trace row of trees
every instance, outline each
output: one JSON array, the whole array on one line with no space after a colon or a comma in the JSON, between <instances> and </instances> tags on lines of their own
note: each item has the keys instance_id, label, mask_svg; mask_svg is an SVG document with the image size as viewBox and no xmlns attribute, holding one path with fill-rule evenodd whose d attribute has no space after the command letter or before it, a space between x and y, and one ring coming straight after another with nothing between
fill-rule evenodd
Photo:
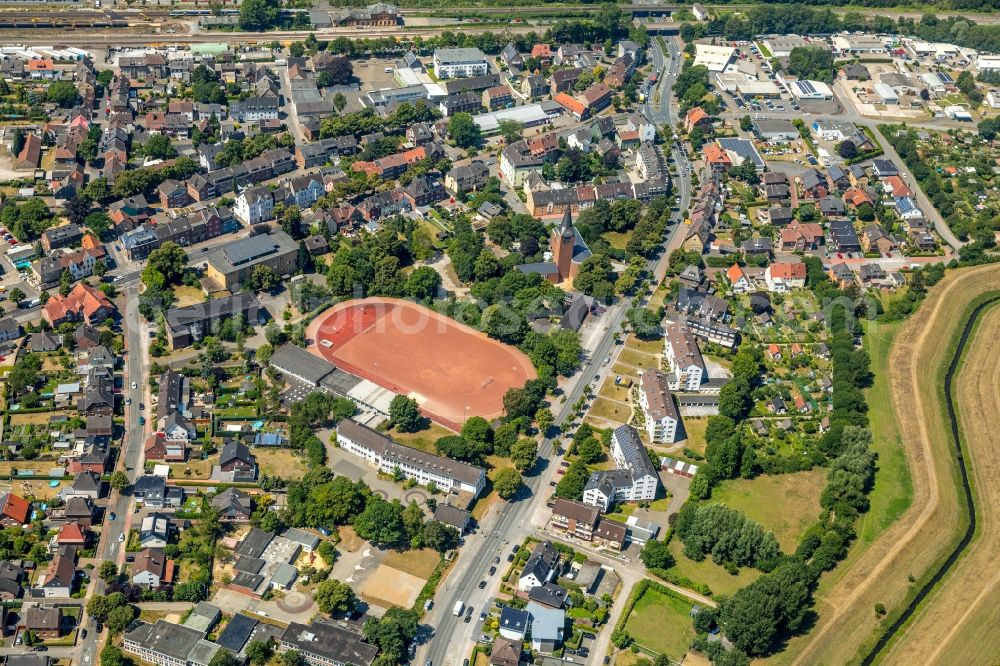
<instances>
[{"instance_id":1,"label":"row of trees","mask_svg":"<svg viewBox=\"0 0 1000 666\"><path fill-rule=\"evenodd\" d=\"M721 504L686 503L678 515L675 530L684 543L685 555L692 560L700 561L710 554L714 562L735 570L739 566L751 566L767 571L775 565L781 554L780 547L773 533L767 532L757 523L749 519L740 512Z\"/></svg>"}]
</instances>

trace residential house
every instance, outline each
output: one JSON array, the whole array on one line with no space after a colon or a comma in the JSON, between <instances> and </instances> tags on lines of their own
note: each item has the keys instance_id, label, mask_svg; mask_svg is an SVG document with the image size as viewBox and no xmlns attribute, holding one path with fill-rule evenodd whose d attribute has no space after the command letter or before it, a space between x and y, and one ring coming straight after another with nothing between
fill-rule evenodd
<instances>
[{"instance_id":1,"label":"residential house","mask_svg":"<svg viewBox=\"0 0 1000 666\"><path fill-rule=\"evenodd\" d=\"M63 615L61 608L52 606L43 606L39 604L26 604L22 610L22 619L18 626L25 632L29 631L42 641L59 639L62 634Z\"/></svg>"},{"instance_id":2,"label":"residential house","mask_svg":"<svg viewBox=\"0 0 1000 666\"><path fill-rule=\"evenodd\" d=\"M146 548L135 556L131 571L131 583L150 589L172 584L175 567L174 561L167 558L161 549Z\"/></svg>"},{"instance_id":3,"label":"residential house","mask_svg":"<svg viewBox=\"0 0 1000 666\"><path fill-rule=\"evenodd\" d=\"M783 252L801 252L815 250L823 243L824 234L822 226L815 223L793 223L780 231L780 247Z\"/></svg>"},{"instance_id":4,"label":"residential house","mask_svg":"<svg viewBox=\"0 0 1000 666\"><path fill-rule=\"evenodd\" d=\"M39 586L45 598L59 598L70 597L73 590L76 574L75 564L71 557L58 553L51 562L43 575L42 581Z\"/></svg>"},{"instance_id":5,"label":"residential house","mask_svg":"<svg viewBox=\"0 0 1000 666\"><path fill-rule=\"evenodd\" d=\"M871 223L866 226L862 234L861 239L862 247L866 253L872 253L887 254L896 249L898 245L894 240L881 226L876 223Z\"/></svg>"},{"instance_id":6,"label":"residential house","mask_svg":"<svg viewBox=\"0 0 1000 666\"><path fill-rule=\"evenodd\" d=\"M550 541L544 541L537 544L522 569L518 582L518 589L523 592L528 592L533 588L549 582L558 576L558 567L560 560L559 552Z\"/></svg>"},{"instance_id":7,"label":"residential house","mask_svg":"<svg viewBox=\"0 0 1000 666\"><path fill-rule=\"evenodd\" d=\"M29 522L31 510L31 505L27 500L20 497L9 491L0 495L0 524L3 528L22 526Z\"/></svg>"},{"instance_id":8,"label":"residential house","mask_svg":"<svg viewBox=\"0 0 1000 666\"><path fill-rule=\"evenodd\" d=\"M183 462L186 458L186 440L170 440L161 432L155 432L148 437L144 445L144 459L152 461L173 462Z\"/></svg>"},{"instance_id":9,"label":"residential house","mask_svg":"<svg viewBox=\"0 0 1000 666\"><path fill-rule=\"evenodd\" d=\"M659 485L659 477L635 429L627 424L614 429L612 436L611 456L617 467L613 470L594 472L586 483L583 496L583 503L600 508L603 512L607 512L614 503L626 501L651 501L655 498Z\"/></svg>"},{"instance_id":10,"label":"residential house","mask_svg":"<svg viewBox=\"0 0 1000 666\"><path fill-rule=\"evenodd\" d=\"M170 518L165 514L154 512L143 517L139 533L139 537L140 545L144 548L164 548L169 542L172 529L172 524Z\"/></svg>"},{"instance_id":11,"label":"residential house","mask_svg":"<svg viewBox=\"0 0 1000 666\"><path fill-rule=\"evenodd\" d=\"M224 444L220 457L219 466L222 473L233 480L255 480L257 475L257 464L255 458L247 446L235 440L230 440Z\"/></svg>"},{"instance_id":12,"label":"residential house","mask_svg":"<svg viewBox=\"0 0 1000 666\"><path fill-rule=\"evenodd\" d=\"M776 262L769 265L765 270L765 280L768 290L773 293L783 293L798 288L804 288L807 272L805 263L790 263Z\"/></svg>"},{"instance_id":13,"label":"residential house","mask_svg":"<svg viewBox=\"0 0 1000 666\"><path fill-rule=\"evenodd\" d=\"M57 293L51 295L42 312L43 317L52 327L57 327L63 323L82 321L92 325L102 323L107 319L113 317L116 311L114 305L103 292L84 283L77 283L65 298Z\"/></svg>"},{"instance_id":14,"label":"residential house","mask_svg":"<svg viewBox=\"0 0 1000 666\"><path fill-rule=\"evenodd\" d=\"M240 522L249 520L252 512L252 501L250 495L236 488L231 487L214 496L211 500L212 506L220 512L220 519L230 521Z\"/></svg>"},{"instance_id":15,"label":"residential house","mask_svg":"<svg viewBox=\"0 0 1000 666\"><path fill-rule=\"evenodd\" d=\"M235 214L240 220L249 225L254 225L272 219L275 201L271 190L262 186L244 189L236 198Z\"/></svg>"},{"instance_id":16,"label":"residential house","mask_svg":"<svg viewBox=\"0 0 1000 666\"><path fill-rule=\"evenodd\" d=\"M451 169L445 176L444 184L446 188L457 194L477 190L488 182L490 175L489 169L482 161L474 160L466 164Z\"/></svg>"}]
</instances>

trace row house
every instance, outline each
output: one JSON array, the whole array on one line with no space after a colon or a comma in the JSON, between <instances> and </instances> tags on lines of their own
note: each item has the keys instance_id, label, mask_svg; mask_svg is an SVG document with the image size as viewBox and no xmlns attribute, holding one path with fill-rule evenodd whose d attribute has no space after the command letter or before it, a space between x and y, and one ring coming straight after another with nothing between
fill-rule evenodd
<instances>
[{"instance_id":1,"label":"row house","mask_svg":"<svg viewBox=\"0 0 1000 666\"><path fill-rule=\"evenodd\" d=\"M267 96L265 97L250 97L244 100L232 102L229 108L230 117L239 122L260 122L270 120L279 120L279 101L277 97Z\"/></svg>"},{"instance_id":2,"label":"row house","mask_svg":"<svg viewBox=\"0 0 1000 666\"><path fill-rule=\"evenodd\" d=\"M585 71L584 68L561 69L551 74L551 82L550 91L552 95L565 92L570 92L574 90L577 83Z\"/></svg>"},{"instance_id":3,"label":"row house","mask_svg":"<svg viewBox=\"0 0 1000 666\"><path fill-rule=\"evenodd\" d=\"M409 199L400 187L390 191L382 192L372 195L359 203L356 210L363 220L367 222L373 222L385 217L389 217L406 213L413 210Z\"/></svg>"},{"instance_id":4,"label":"row house","mask_svg":"<svg viewBox=\"0 0 1000 666\"><path fill-rule=\"evenodd\" d=\"M461 166L452 168L445 176L445 187L456 193L462 193L477 190L488 182L490 175L489 169L483 162L476 160Z\"/></svg>"},{"instance_id":5,"label":"row house","mask_svg":"<svg viewBox=\"0 0 1000 666\"><path fill-rule=\"evenodd\" d=\"M428 147L420 146L412 149L377 159L372 162L357 162L351 167L356 171L363 171L369 174L375 174L386 180L397 178L405 172L408 167L428 157Z\"/></svg>"},{"instance_id":6,"label":"row house","mask_svg":"<svg viewBox=\"0 0 1000 666\"><path fill-rule=\"evenodd\" d=\"M168 208L178 208L188 205L191 201L188 195L188 190L185 184L172 179L164 180L158 187L157 192L161 207Z\"/></svg>"},{"instance_id":7,"label":"row house","mask_svg":"<svg viewBox=\"0 0 1000 666\"><path fill-rule=\"evenodd\" d=\"M445 199L449 196L441 182L436 178L426 175L422 175L413 179L408 185L403 188L403 194L409 201L412 208L423 206L427 206Z\"/></svg>"},{"instance_id":8,"label":"row house","mask_svg":"<svg viewBox=\"0 0 1000 666\"><path fill-rule=\"evenodd\" d=\"M357 142L353 136L346 136L323 139L319 141L297 145L295 151L295 160L298 167L303 169L323 165L334 160L341 155L352 154L357 151Z\"/></svg>"},{"instance_id":9,"label":"row house","mask_svg":"<svg viewBox=\"0 0 1000 666\"><path fill-rule=\"evenodd\" d=\"M139 194L111 203L108 209L108 214L118 234L130 231L150 220L150 208L143 194Z\"/></svg>"},{"instance_id":10,"label":"row house","mask_svg":"<svg viewBox=\"0 0 1000 666\"><path fill-rule=\"evenodd\" d=\"M145 119L145 126L148 132L152 133L181 138L189 138L192 125L192 121L182 114L174 113L164 113L160 111L155 111L146 114Z\"/></svg>"},{"instance_id":11,"label":"row house","mask_svg":"<svg viewBox=\"0 0 1000 666\"><path fill-rule=\"evenodd\" d=\"M141 80L166 78L168 71L167 62L163 55L156 53L148 53L140 56L123 56L118 59L118 66L122 74L132 79Z\"/></svg>"},{"instance_id":12,"label":"row house","mask_svg":"<svg viewBox=\"0 0 1000 666\"><path fill-rule=\"evenodd\" d=\"M322 177L318 174L309 174L296 177L291 179L284 184L284 189L287 194L286 199L286 203L297 205L302 209L310 207L322 196L326 193Z\"/></svg>"},{"instance_id":13,"label":"row house","mask_svg":"<svg viewBox=\"0 0 1000 666\"><path fill-rule=\"evenodd\" d=\"M74 281L79 280L92 275L97 262L107 256L102 246L94 248L82 248L75 251L57 251L51 256L40 259L32 265L32 280L41 288L51 287L59 283L63 272L68 270Z\"/></svg>"},{"instance_id":14,"label":"row house","mask_svg":"<svg viewBox=\"0 0 1000 666\"><path fill-rule=\"evenodd\" d=\"M482 106L486 107L489 111L511 107L517 102L509 85L501 85L486 90L482 96Z\"/></svg>"},{"instance_id":15,"label":"row house","mask_svg":"<svg viewBox=\"0 0 1000 666\"><path fill-rule=\"evenodd\" d=\"M273 193L266 187L259 186L245 189L236 197L235 214L240 220L249 225L253 225L273 219L274 201Z\"/></svg>"}]
</instances>

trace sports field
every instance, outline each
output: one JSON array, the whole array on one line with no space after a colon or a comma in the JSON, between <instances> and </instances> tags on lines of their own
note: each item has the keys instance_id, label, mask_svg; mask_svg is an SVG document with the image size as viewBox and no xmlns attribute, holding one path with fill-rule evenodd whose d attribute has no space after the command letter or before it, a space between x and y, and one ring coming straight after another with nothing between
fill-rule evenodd
<instances>
[{"instance_id":1,"label":"sports field","mask_svg":"<svg viewBox=\"0 0 1000 666\"><path fill-rule=\"evenodd\" d=\"M310 350L345 370L361 376L395 392L415 398L428 417L453 429L459 429L468 416L478 415L492 420L503 414L502 398L508 389L521 386L536 375L530 359L517 349L494 340L482 333L420 305L392 298L367 298L338 304L316 318L306 332Z\"/></svg>"}]
</instances>

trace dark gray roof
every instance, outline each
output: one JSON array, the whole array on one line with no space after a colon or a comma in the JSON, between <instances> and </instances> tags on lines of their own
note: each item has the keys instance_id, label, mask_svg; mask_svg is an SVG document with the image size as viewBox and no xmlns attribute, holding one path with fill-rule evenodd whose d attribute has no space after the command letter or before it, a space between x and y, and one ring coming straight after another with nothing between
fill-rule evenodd
<instances>
[{"instance_id":1,"label":"dark gray roof","mask_svg":"<svg viewBox=\"0 0 1000 666\"><path fill-rule=\"evenodd\" d=\"M258 574L263 568L266 562L262 559L251 557L243 556L238 559L234 565L235 571L251 574Z\"/></svg>"},{"instance_id":2,"label":"dark gray roof","mask_svg":"<svg viewBox=\"0 0 1000 666\"><path fill-rule=\"evenodd\" d=\"M553 583L548 583L532 588L529 592L529 600L536 602L555 608L561 608L565 603L568 594L567 590Z\"/></svg>"},{"instance_id":3,"label":"dark gray roof","mask_svg":"<svg viewBox=\"0 0 1000 666\"><path fill-rule=\"evenodd\" d=\"M219 635L216 641L219 645L235 653L239 653L243 648L258 623L257 620L246 615L236 613Z\"/></svg>"},{"instance_id":4,"label":"dark gray roof","mask_svg":"<svg viewBox=\"0 0 1000 666\"><path fill-rule=\"evenodd\" d=\"M530 616L526 610L514 608L506 605L502 610L500 615L499 624L500 630L504 629L521 633L526 632Z\"/></svg>"},{"instance_id":5,"label":"dark gray roof","mask_svg":"<svg viewBox=\"0 0 1000 666\"><path fill-rule=\"evenodd\" d=\"M538 544L527 561L521 574L521 579L533 573L537 579L544 582L549 577L550 573L555 567L559 560L559 553L550 541L545 541Z\"/></svg>"},{"instance_id":6,"label":"dark gray roof","mask_svg":"<svg viewBox=\"0 0 1000 666\"><path fill-rule=\"evenodd\" d=\"M291 343L286 343L273 352L270 363L277 370L293 376L317 386L322 379L335 370L335 366L325 359Z\"/></svg>"},{"instance_id":7,"label":"dark gray roof","mask_svg":"<svg viewBox=\"0 0 1000 666\"><path fill-rule=\"evenodd\" d=\"M220 465L224 465L230 461L237 460L245 462L249 464L255 464L254 458L247 446L235 440L230 440L224 444L220 457Z\"/></svg>"},{"instance_id":8,"label":"dark gray roof","mask_svg":"<svg viewBox=\"0 0 1000 666\"><path fill-rule=\"evenodd\" d=\"M648 454L635 428L623 424L614 430L613 436L617 441L628 466L634 477L640 477L646 475L656 476L656 471L652 464Z\"/></svg>"},{"instance_id":9,"label":"dark gray roof","mask_svg":"<svg viewBox=\"0 0 1000 666\"><path fill-rule=\"evenodd\" d=\"M308 625L292 622L281 636L281 643L306 655L317 655L327 662L337 662L359 666L368 666L375 658L378 652L378 647L363 642L360 634L339 626L330 621L317 620Z\"/></svg>"},{"instance_id":10,"label":"dark gray roof","mask_svg":"<svg viewBox=\"0 0 1000 666\"><path fill-rule=\"evenodd\" d=\"M274 533L264 531L257 528L252 528L248 534L240 541L235 550L238 555L245 557L258 558L264 551L270 543L275 537Z\"/></svg>"},{"instance_id":11,"label":"dark gray roof","mask_svg":"<svg viewBox=\"0 0 1000 666\"><path fill-rule=\"evenodd\" d=\"M166 655L174 659L186 662L190 653L197 643L204 637L204 633L182 625L172 623L161 619L154 624L140 623L137 627L126 633L125 638L126 642L134 642L155 652Z\"/></svg>"},{"instance_id":12,"label":"dark gray roof","mask_svg":"<svg viewBox=\"0 0 1000 666\"><path fill-rule=\"evenodd\" d=\"M264 580L264 577L258 574L252 574L244 572L238 572L233 579L232 584L241 587L251 590L256 590Z\"/></svg>"}]
</instances>

